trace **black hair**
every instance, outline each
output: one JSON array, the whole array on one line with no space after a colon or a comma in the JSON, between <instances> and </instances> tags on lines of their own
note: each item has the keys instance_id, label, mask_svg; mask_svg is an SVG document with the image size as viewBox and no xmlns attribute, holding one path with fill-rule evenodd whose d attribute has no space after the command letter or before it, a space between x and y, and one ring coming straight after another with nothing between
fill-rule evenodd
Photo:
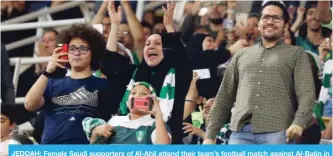
<instances>
[{"instance_id":1,"label":"black hair","mask_svg":"<svg viewBox=\"0 0 333 156\"><path fill-rule=\"evenodd\" d=\"M12 124L15 123L16 119L15 121L15 109L14 105L8 105L2 104L1 107L1 115L2 115L6 116L9 120L11 125Z\"/></svg>"},{"instance_id":2,"label":"black hair","mask_svg":"<svg viewBox=\"0 0 333 156\"><path fill-rule=\"evenodd\" d=\"M269 1L266 3L261 7L259 16L261 19L262 14L262 10L263 11L265 7L273 5L274 6L278 7L282 10L283 14L284 22L287 23L289 22L289 14L285 6L283 5L285 4L283 4L278 1Z\"/></svg>"},{"instance_id":3,"label":"black hair","mask_svg":"<svg viewBox=\"0 0 333 156\"><path fill-rule=\"evenodd\" d=\"M57 39L57 43L67 43L67 44L74 38L79 38L87 42L92 54L91 63L91 68L92 70L96 70L100 68L100 63L104 54L106 44L104 38L102 34L92 27L85 24L75 24L70 27L70 28L63 31L58 35Z\"/></svg>"}]
</instances>

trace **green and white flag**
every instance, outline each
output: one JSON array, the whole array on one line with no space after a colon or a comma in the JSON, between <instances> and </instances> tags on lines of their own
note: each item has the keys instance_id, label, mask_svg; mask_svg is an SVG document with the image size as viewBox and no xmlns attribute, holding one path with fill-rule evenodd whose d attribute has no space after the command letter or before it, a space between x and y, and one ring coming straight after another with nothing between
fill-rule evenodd
<instances>
[{"instance_id":1,"label":"green and white flag","mask_svg":"<svg viewBox=\"0 0 333 156\"><path fill-rule=\"evenodd\" d=\"M175 76L175 69L173 68L171 68L168 72L164 80L162 88L161 88L159 96L158 96L160 108L163 115L163 120L166 122L170 118L174 103L175 91L175 85L176 81ZM128 98L130 94L131 89L136 85L135 77L137 72L137 68L132 76L132 78L127 86L127 88L122 100L120 104L120 113L123 115L125 115L129 113L128 111L127 104Z\"/></svg>"},{"instance_id":2,"label":"green and white flag","mask_svg":"<svg viewBox=\"0 0 333 156\"><path fill-rule=\"evenodd\" d=\"M323 76L322 85L318 101L316 103L313 110L314 116L318 122L321 127L322 130L325 129L325 126L323 121L322 118L323 113L324 105L329 98L332 98L332 91L331 93L332 86L331 82L332 74L332 60L328 60L325 64L324 67Z\"/></svg>"}]
</instances>

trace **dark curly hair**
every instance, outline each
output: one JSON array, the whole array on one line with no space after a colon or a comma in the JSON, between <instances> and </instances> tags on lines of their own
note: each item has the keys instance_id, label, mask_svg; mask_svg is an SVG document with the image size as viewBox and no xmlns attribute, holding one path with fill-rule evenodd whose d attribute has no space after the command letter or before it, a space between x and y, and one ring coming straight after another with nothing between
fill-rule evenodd
<instances>
[{"instance_id":1,"label":"dark curly hair","mask_svg":"<svg viewBox=\"0 0 333 156\"><path fill-rule=\"evenodd\" d=\"M74 24L68 29L64 30L58 35L57 39L57 43L65 43L69 44L70 41L74 38L79 38L87 42L89 47L90 47L92 54L91 64L91 68L92 70L96 70L100 68L100 63L104 54L106 44L104 38L102 34L92 27L85 24Z\"/></svg>"}]
</instances>

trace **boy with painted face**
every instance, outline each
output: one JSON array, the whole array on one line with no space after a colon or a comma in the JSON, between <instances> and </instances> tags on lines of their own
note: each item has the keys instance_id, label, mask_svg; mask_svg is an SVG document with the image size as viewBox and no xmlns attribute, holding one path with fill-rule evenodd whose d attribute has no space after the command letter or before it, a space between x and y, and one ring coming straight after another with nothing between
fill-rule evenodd
<instances>
[{"instance_id":1,"label":"boy with painted face","mask_svg":"<svg viewBox=\"0 0 333 156\"><path fill-rule=\"evenodd\" d=\"M129 87L130 93L127 102L127 106L130 112L127 116L114 116L107 122L101 119L88 117L83 120L83 128L88 138L92 144L98 144L102 143L111 144L167 144L171 143L171 136L169 131L163 119L158 100L156 96L155 91L151 85L145 82L138 82L133 85ZM145 97L149 97L153 99L153 109L149 111L133 108L131 102L132 98L142 98ZM156 118L152 118L151 114L152 115Z\"/></svg>"}]
</instances>

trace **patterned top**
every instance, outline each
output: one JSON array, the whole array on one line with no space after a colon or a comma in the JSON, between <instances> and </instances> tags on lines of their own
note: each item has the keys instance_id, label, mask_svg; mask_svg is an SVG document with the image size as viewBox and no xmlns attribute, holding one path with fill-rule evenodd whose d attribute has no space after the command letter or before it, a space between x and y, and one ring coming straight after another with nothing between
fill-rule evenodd
<instances>
[{"instance_id":1,"label":"patterned top","mask_svg":"<svg viewBox=\"0 0 333 156\"><path fill-rule=\"evenodd\" d=\"M315 99L315 95L314 82L310 66L308 57L302 48L285 44L281 42L271 48L264 48L261 43L255 45L241 50L235 54L225 73L225 75L213 106L208 118L209 122L207 129L206 138L215 139L216 135L226 121L234 104L235 111L232 113L230 130L239 131L243 126L245 122L251 122L252 130L253 133L258 133L275 132L283 130L287 128L292 124L299 125L304 128L310 120L312 115L312 109Z\"/></svg>"}]
</instances>

